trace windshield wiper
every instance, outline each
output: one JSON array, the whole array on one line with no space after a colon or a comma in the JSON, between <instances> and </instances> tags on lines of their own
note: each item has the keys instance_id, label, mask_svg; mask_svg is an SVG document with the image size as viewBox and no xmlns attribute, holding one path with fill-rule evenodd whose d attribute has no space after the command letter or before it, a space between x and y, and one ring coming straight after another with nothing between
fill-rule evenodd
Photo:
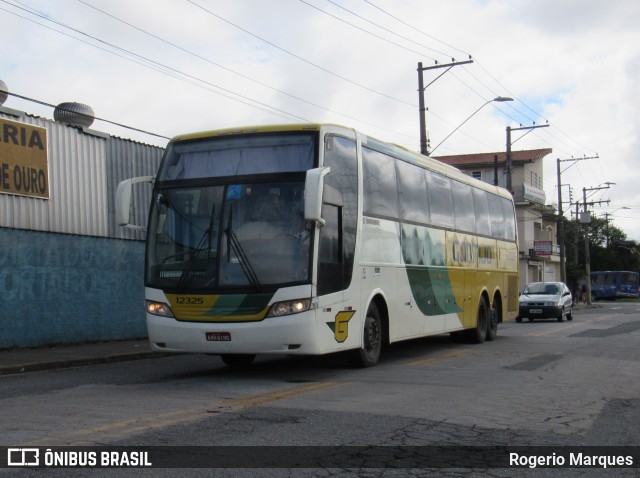
<instances>
[{"instance_id":1,"label":"windshield wiper","mask_svg":"<svg viewBox=\"0 0 640 478\"><path fill-rule=\"evenodd\" d=\"M181 274L177 284L178 290L182 289L187 279L191 273L201 252L206 249L208 252L207 259L210 259L210 255L212 243L215 213L215 204L214 202L212 209L208 228L204 232L196 246L191 252L192 256L187 265Z\"/></svg>"},{"instance_id":2,"label":"windshield wiper","mask_svg":"<svg viewBox=\"0 0 640 478\"><path fill-rule=\"evenodd\" d=\"M227 227L224 232L227 236L227 262L230 262L231 258L231 250L237 258L243 272L251 285L260 291L261 285L257 276L251 264L249 259L244 251L240 242L234 232L232 227L233 221L232 222L233 209L230 204L229 215L227 223Z\"/></svg>"}]
</instances>

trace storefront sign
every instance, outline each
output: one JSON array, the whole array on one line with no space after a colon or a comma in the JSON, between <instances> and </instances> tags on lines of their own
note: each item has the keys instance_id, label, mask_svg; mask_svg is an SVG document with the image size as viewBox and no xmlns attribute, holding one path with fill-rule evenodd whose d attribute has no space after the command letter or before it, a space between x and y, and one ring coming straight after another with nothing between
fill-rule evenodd
<instances>
[{"instance_id":1,"label":"storefront sign","mask_svg":"<svg viewBox=\"0 0 640 478\"><path fill-rule=\"evenodd\" d=\"M49 184L46 129L22 123L0 118L0 193L12 194L42 198L49 198Z\"/></svg>"},{"instance_id":2,"label":"storefront sign","mask_svg":"<svg viewBox=\"0 0 640 478\"><path fill-rule=\"evenodd\" d=\"M552 252L552 241L534 241L534 254L537 256L550 256Z\"/></svg>"}]
</instances>

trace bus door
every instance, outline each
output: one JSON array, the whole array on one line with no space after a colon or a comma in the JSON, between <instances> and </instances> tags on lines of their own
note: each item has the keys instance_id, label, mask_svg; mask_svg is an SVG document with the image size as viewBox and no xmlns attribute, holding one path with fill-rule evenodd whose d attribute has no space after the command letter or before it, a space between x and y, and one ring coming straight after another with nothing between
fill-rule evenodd
<instances>
[{"instance_id":1,"label":"bus door","mask_svg":"<svg viewBox=\"0 0 640 478\"><path fill-rule=\"evenodd\" d=\"M330 167L330 172L324 177L322 217L326 224L319 230L317 270L318 321L317 326L320 337L327 337L322 343L326 350L333 350L359 343L360 337L360 330L358 318L364 317L366 311L360 310L360 281L353 280L358 206L358 183L356 145L355 140L328 134L324 139L324 152L323 165Z\"/></svg>"}]
</instances>

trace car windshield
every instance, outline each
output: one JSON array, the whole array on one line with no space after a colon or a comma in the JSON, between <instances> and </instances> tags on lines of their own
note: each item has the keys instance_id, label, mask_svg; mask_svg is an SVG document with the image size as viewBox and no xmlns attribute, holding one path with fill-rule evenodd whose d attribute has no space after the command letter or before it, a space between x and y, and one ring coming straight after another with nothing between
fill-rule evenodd
<instances>
[{"instance_id":1,"label":"car windshield","mask_svg":"<svg viewBox=\"0 0 640 478\"><path fill-rule=\"evenodd\" d=\"M560 292L560 287L556 284L552 284L539 283L535 284L531 284L525 289L524 294L529 295L558 295Z\"/></svg>"}]
</instances>

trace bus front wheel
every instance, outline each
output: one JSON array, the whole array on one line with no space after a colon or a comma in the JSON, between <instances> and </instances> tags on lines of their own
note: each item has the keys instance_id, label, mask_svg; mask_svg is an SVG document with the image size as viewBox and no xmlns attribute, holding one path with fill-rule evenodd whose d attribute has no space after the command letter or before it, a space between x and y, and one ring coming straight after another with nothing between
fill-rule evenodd
<instances>
[{"instance_id":1,"label":"bus front wheel","mask_svg":"<svg viewBox=\"0 0 640 478\"><path fill-rule=\"evenodd\" d=\"M376 365L379 359L382 347L383 336L382 329L382 322L380 314L376 305L372 303L369 307L366 316L363 331L363 343L361 348L352 352L350 358L350 362L354 365L360 367L370 367Z\"/></svg>"}]
</instances>

